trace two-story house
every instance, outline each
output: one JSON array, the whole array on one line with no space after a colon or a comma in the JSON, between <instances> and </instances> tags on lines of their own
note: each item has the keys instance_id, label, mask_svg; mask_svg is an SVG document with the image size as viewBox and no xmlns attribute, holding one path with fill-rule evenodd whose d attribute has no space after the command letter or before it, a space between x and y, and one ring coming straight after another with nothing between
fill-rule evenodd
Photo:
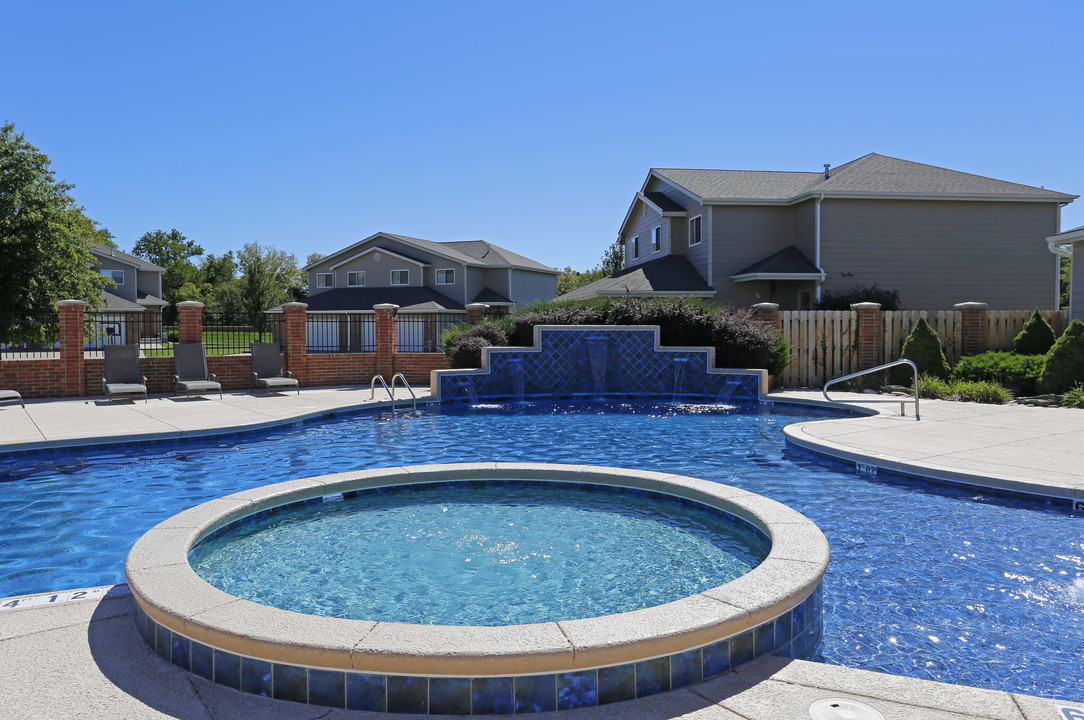
<instances>
[{"instance_id":1,"label":"two-story house","mask_svg":"<svg viewBox=\"0 0 1084 720\"><path fill-rule=\"evenodd\" d=\"M897 290L906 309L947 309L962 301L983 301L992 309L1056 308L1058 263L1047 250L1045 239L1059 231L1060 208L1077 196L870 153L839 167L817 172L651 169L619 228L619 241L625 247L625 270L562 296L567 299L625 295L648 296L671 295L702 297L719 306L747 307L759 302L777 302L782 309L808 309L826 292L844 292L857 285Z\"/></svg>"},{"instance_id":2,"label":"two-story house","mask_svg":"<svg viewBox=\"0 0 1084 720\"><path fill-rule=\"evenodd\" d=\"M103 321L103 332L109 342L124 343L133 343L144 337L157 337L161 331L161 309L168 304L162 297L162 276L164 268L101 243L91 242L90 250L95 262L92 269L114 281L115 287L103 290L102 295L104 303L101 312L109 314Z\"/></svg>"}]
</instances>

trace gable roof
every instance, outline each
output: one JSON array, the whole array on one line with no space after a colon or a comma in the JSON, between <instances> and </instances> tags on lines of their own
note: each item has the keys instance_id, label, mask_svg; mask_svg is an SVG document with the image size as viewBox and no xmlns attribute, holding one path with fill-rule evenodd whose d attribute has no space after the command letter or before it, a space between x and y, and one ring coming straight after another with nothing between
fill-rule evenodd
<instances>
[{"instance_id":1,"label":"gable roof","mask_svg":"<svg viewBox=\"0 0 1084 720\"><path fill-rule=\"evenodd\" d=\"M827 180L822 172L791 172L693 169L652 169L648 181L653 175L684 190L701 202L708 204L750 202L790 204L821 194L837 197L881 197L963 199L984 199L1070 202L1078 196L871 153L829 171Z\"/></svg>"},{"instance_id":2,"label":"gable roof","mask_svg":"<svg viewBox=\"0 0 1084 720\"><path fill-rule=\"evenodd\" d=\"M127 265L132 266L141 271L164 272L165 269L150 262L95 241L91 241L90 248L91 253L102 258L107 258Z\"/></svg>"},{"instance_id":3,"label":"gable roof","mask_svg":"<svg viewBox=\"0 0 1084 720\"><path fill-rule=\"evenodd\" d=\"M308 304L307 312L357 311L372 311L374 305L381 303L391 303L399 305L399 312L440 311L464 311L464 305L428 287L411 286L413 287L387 287L337 288L313 295L303 301Z\"/></svg>"},{"instance_id":4,"label":"gable roof","mask_svg":"<svg viewBox=\"0 0 1084 720\"><path fill-rule=\"evenodd\" d=\"M685 256L666 256L661 258L626 268L612 275L571 291L556 299L561 300L586 299L607 296L645 296L664 295L709 297L715 295L715 291L707 284Z\"/></svg>"},{"instance_id":5,"label":"gable roof","mask_svg":"<svg viewBox=\"0 0 1084 720\"><path fill-rule=\"evenodd\" d=\"M498 268L522 269L557 275L560 271L529 259L523 256L485 241L437 242L385 232L378 232L362 240L327 256L303 268L307 270L332 258L352 252L364 245L381 237L392 239L467 266Z\"/></svg>"},{"instance_id":6,"label":"gable roof","mask_svg":"<svg viewBox=\"0 0 1084 720\"><path fill-rule=\"evenodd\" d=\"M755 280L824 280L824 273L794 245L791 245L737 272L730 276L733 281L740 282Z\"/></svg>"}]
</instances>

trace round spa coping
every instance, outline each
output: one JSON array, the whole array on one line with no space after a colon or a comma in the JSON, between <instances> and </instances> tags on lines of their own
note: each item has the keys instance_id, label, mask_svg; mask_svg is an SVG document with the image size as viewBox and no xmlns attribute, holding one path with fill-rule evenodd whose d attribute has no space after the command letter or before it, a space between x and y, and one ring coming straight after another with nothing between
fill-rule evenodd
<instances>
[{"instance_id":1,"label":"round spa coping","mask_svg":"<svg viewBox=\"0 0 1084 720\"><path fill-rule=\"evenodd\" d=\"M198 643L240 656L305 667L394 675L471 677L530 675L592 669L650 659L701 647L750 630L803 604L819 587L829 559L828 540L811 520L783 504L741 489L695 478L656 472L593 466L522 463L466 463L386 468L306 478L254 488L197 505L153 527L134 544L124 564L128 583L139 610L160 627ZM201 579L189 564L188 551L202 538L233 521L280 505L378 486L491 479L588 483L640 489L691 500L732 514L767 534L772 548L762 564L735 580L677 601L619 614L575 620L491 627L406 624L314 616L265 606L229 595Z\"/></svg>"}]
</instances>

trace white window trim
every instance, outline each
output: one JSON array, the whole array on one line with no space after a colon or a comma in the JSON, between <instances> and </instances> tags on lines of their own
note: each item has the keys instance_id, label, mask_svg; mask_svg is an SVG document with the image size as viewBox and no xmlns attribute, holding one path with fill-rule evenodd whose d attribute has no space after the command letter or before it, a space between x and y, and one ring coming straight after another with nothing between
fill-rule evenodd
<instances>
[{"instance_id":1,"label":"white window trim","mask_svg":"<svg viewBox=\"0 0 1084 720\"><path fill-rule=\"evenodd\" d=\"M631 248L630 255L632 260L639 259L638 235L633 237L630 244Z\"/></svg>"},{"instance_id":2,"label":"white window trim","mask_svg":"<svg viewBox=\"0 0 1084 720\"><path fill-rule=\"evenodd\" d=\"M410 286L409 269L394 269L390 271L389 280L389 284L393 286ZM406 282L402 283L396 283L394 280L395 274L400 272L406 274Z\"/></svg>"},{"instance_id":3,"label":"white window trim","mask_svg":"<svg viewBox=\"0 0 1084 720\"><path fill-rule=\"evenodd\" d=\"M124 286L124 276L125 274L123 270L109 269L100 269L100 274L113 280L117 287ZM120 273L120 279L118 282L113 274L116 273Z\"/></svg>"},{"instance_id":4,"label":"white window trim","mask_svg":"<svg viewBox=\"0 0 1084 720\"><path fill-rule=\"evenodd\" d=\"M316 288L330 288L334 287L334 274L329 272L327 273L316 273ZM328 278L327 284L321 284L321 278Z\"/></svg>"},{"instance_id":5,"label":"white window trim","mask_svg":"<svg viewBox=\"0 0 1084 720\"><path fill-rule=\"evenodd\" d=\"M661 235L661 225L652 229L651 250L652 254L661 252L662 248Z\"/></svg>"},{"instance_id":6,"label":"white window trim","mask_svg":"<svg viewBox=\"0 0 1084 720\"><path fill-rule=\"evenodd\" d=\"M434 275L434 281L436 285L455 285L455 268L440 268L435 270ZM438 279L440 277L440 273L451 273L452 280L449 282L443 282Z\"/></svg>"},{"instance_id":7,"label":"white window trim","mask_svg":"<svg viewBox=\"0 0 1084 720\"><path fill-rule=\"evenodd\" d=\"M689 245L692 246L700 245L703 241L703 224L702 215L697 215L689 220ZM695 243L691 240L693 236L692 231L693 222L699 220L699 225L700 229L699 238Z\"/></svg>"},{"instance_id":8,"label":"white window trim","mask_svg":"<svg viewBox=\"0 0 1084 720\"><path fill-rule=\"evenodd\" d=\"M366 284L365 279L365 271L364 270L360 271L347 271L347 287L365 287ZM360 276L361 283L350 284L350 277L352 274L356 274Z\"/></svg>"}]
</instances>

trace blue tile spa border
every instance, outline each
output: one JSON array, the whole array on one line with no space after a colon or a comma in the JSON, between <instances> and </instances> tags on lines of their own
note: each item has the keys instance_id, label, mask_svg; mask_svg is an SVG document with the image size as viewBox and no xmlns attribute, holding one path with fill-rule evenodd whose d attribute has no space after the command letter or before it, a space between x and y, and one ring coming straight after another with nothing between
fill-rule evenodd
<instances>
[{"instance_id":1,"label":"blue tile spa border","mask_svg":"<svg viewBox=\"0 0 1084 720\"><path fill-rule=\"evenodd\" d=\"M135 628L154 654L181 669L216 684L250 694L324 707L377 712L441 715L493 715L522 714L589 707L627 701L675 690L728 673L759 657L772 654L790 658L810 658L815 652L823 634L822 585L817 588L796 606L754 628L716 642L669 655L612 666L539 675L475 677L433 677L342 671L273 662L230 653L194 640L160 625L133 599Z\"/></svg>"}]
</instances>

